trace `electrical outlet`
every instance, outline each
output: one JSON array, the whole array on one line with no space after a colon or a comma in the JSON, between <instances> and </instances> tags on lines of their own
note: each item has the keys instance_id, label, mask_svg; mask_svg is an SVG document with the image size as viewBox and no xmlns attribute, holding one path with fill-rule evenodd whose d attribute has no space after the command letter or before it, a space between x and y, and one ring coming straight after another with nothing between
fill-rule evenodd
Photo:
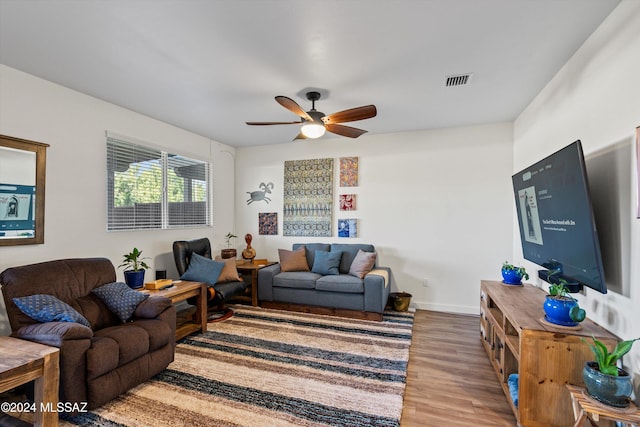
<instances>
[{"instance_id":1,"label":"electrical outlet","mask_svg":"<svg viewBox=\"0 0 640 427\"><path fill-rule=\"evenodd\" d=\"M429 279L427 278L423 278L422 284L425 288L429 287Z\"/></svg>"}]
</instances>

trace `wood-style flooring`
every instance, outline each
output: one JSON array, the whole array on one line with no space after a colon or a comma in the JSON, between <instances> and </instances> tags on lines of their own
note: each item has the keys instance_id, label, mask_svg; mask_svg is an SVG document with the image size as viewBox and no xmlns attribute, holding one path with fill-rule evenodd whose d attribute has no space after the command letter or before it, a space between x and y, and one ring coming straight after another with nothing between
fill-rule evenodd
<instances>
[{"instance_id":1,"label":"wood-style flooring","mask_svg":"<svg viewBox=\"0 0 640 427\"><path fill-rule=\"evenodd\" d=\"M516 426L516 421L480 340L478 316L463 315L417 310L414 319L413 335L407 374L407 384L400 427L425 426L446 427L469 426Z\"/></svg>"}]
</instances>

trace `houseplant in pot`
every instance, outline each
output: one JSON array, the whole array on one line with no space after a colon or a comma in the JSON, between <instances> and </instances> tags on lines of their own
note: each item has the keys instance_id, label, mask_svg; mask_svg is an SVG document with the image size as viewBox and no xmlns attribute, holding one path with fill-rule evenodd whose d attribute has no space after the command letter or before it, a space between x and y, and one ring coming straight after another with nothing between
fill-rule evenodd
<instances>
[{"instance_id":1,"label":"houseplant in pot","mask_svg":"<svg viewBox=\"0 0 640 427\"><path fill-rule=\"evenodd\" d=\"M569 295L568 289L566 285L566 280L560 278L557 283L550 284L549 289L549 294L545 297L545 301L543 307L545 314L545 320L556 325L572 327L576 326L586 318L586 311L580 307L576 299Z\"/></svg>"},{"instance_id":2,"label":"houseplant in pot","mask_svg":"<svg viewBox=\"0 0 640 427\"><path fill-rule=\"evenodd\" d=\"M126 284L133 289L136 289L142 287L144 282L145 269L150 268L143 260L148 258L142 258L142 251L141 251L134 247L130 253L123 255L123 262L118 268L125 268L124 275Z\"/></svg>"},{"instance_id":3,"label":"houseplant in pot","mask_svg":"<svg viewBox=\"0 0 640 427\"><path fill-rule=\"evenodd\" d=\"M631 377L626 371L618 367L617 363L620 358L631 350L633 343L640 338L619 342L610 354L605 345L594 337L592 337L593 344L587 343L590 347L595 357L596 361L587 361L583 369L583 379L586 387L589 394L597 400L608 405L621 408L629 407L630 399L633 388Z\"/></svg>"},{"instance_id":4,"label":"houseplant in pot","mask_svg":"<svg viewBox=\"0 0 640 427\"><path fill-rule=\"evenodd\" d=\"M523 278L527 280L530 278L524 267L517 267L507 261L505 261L502 266L501 271L503 278L503 283L510 285L521 285Z\"/></svg>"},{"instance_id":5,"label":"houseplant in pot","mask_svg":"<svg viewBox=\"0 0 640 427\"><path fill-rule=\"evenodd\" d=\"M225 238L227 245L227 249L222 249L221 252L221 258L223 259L232 258L236 258L237 256L237 250L234 248L230 247L231 243L230 242L232 238L238 237L230 232L225 236Z\"/></svg>"}]
</instances>

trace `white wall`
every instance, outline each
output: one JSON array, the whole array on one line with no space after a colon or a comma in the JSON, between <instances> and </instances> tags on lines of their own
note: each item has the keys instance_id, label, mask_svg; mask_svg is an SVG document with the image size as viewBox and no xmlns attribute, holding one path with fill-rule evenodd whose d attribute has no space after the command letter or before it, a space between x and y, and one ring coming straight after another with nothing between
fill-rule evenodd
<instances>
[{"instance_id":1,"label":"white wall","mask_svg":"<svg viewBox=\"0 0 640 427\"><path fill-rule=\"evenodd\" d=\"M640 2L633 0L624 0L517 119L514 125L514 171L519 170L577 139L581 139L586 156L619 144L635 144L635 129L640 123ZM587 311L588 316L623 339L640 337L640 233L640 219L636 219L637 187L637 176L633 172L627 178L631 183L611 188L611 192L627 192L619 196L631 198L632 202L624 222L630 223L631 237L629 271L630 284L629 297L611 292L603 295L588 289L585 297L579 296L580 303ZM640 344L636 344L631 355L626 361L636 374L640 373ZM522 259L518 234L514 238L514 258ZM535 265L521 261L533 271L537 269ZM640 386L638 377L635 384Z\"/></svg>"},{"instance_id":2,"label":"white wall","mask_svg":"<svg viewBox=\"0 0 640 427\"><path fill-rule=\"evenodd\" d=\"M378 135L365 135L355 140L340 138L288 142L280 145L237 149L236 188L237 234L251 233L258 258L278 259L278 248L290 249L293 242L313 242L370 243L375 245L379 254L379 264L391 267L399 289L413 294L412 305L424 309L478 314L480 279L500 277L500 265L510 256L512 243L511 216L513 201L510 178L512 169L512 123L499 123L480 126ZM282 232L282 205L284 160L334 158L334 238L283 237ZM339 157L359 156L359 187L339 188ZM258 236L258 212L278 212L279 236ZM337 218L358 218L358 238L337 238ZM261 182L274 182L270 203L257 202L247 205L248 192L257 190ZM340 212L338 208L338 194L357 194L357 211ZM238 248L243 249L243 239L239 239ZM423 287L424 278L428 279L428 287Z\"/></svg>"},{"instance_id":3,"label":"white wall","mask_svg":"<svg viewBox=\"0 0 640 427\"><path fill-rule=\"evenodd\" d=\"M0 134L51 144L47 151L45 230L45 244L38 245L0 247L0 272L7 267L61 258L100 256L109 258L117 267L123 255L136 246L151 258L148 262L152 270L147 272L147 279L153 279L155 269L167 269L171 278L176 276L171 250L173 240L209 237L216 248L224 246L223 236L234 226L233 199L234 161L235 152L233 148L94 98L79 93L13 69L0 65ZM106 232L106 152L105 129L164 146L178 153L213 162L215 204L213 209L214 227L158 231ZM0 302L0 335L8 335L10 331L3 302ZM122 273L119 269L118 276L122 281Z\"/></svg>"}]
</instances>

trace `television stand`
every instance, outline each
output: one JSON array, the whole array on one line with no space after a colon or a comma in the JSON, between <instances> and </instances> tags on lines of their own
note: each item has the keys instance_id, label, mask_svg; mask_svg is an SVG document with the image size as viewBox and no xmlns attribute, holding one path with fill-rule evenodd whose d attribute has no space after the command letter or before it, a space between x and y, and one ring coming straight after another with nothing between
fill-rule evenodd
<instances>
[{"instance_id":1,"label":"television stand","mask_svg":"<svg viewBox=\"0 0 640 427\"><path fill-rule=\"evenodd\" d=\"M572 405L566 384L583 386L582 372L585 362L595 359L588 345L581 341L582 337L589 340L593 335L611 349L618 341L617 337L587 318L577 330L553 326L540 322L544 315L543 306L546 292L532 285L514 286L505 285L498 281L482 280L481 284L480 305L480 333L483 345L519 425L523 427L556 427L573 426ZM518 374L518 407L512 401L508 380L511 374Z\"/></svg>"}]
</instances>

